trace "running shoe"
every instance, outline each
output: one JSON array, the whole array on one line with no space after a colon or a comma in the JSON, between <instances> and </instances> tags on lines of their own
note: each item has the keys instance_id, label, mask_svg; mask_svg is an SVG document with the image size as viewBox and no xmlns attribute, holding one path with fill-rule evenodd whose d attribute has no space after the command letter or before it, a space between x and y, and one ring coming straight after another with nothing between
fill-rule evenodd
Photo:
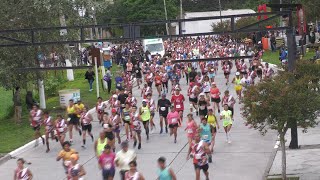
<instances>
[{"instance_id":1,"label":"running shoe","mask_svg":"<svg viewBox=\"0 0 320 180\"><path fill-rule=\"evenodd\" d=\"M165 130L167 134L168 132L168 128L166 126Z\"/></svg>"},{"instance_id":2,"label":"running shoe","mask_svg":"<svg viewBox=\"0 0 320 180\"><path fill-rule=\"evenodd\" d=\"M137 141L134 141L133 147L135 148L137 144Z\"/></svg>"},{"instance_id":3,"label":"running shoe","mask_svg":"<svg viewBox=\"0 0 320 180\"><path fill-rule=\"evenodd\" d=\"M80 129L79 131L79 135L81 136L82 135L82 131Z\"/></svg>"},{"instance_id":4,"label":"running shoe","mask_svg":"<svg viewBox=\"0 0 320 180\"><path fill-rule=\"evenodd\" d=\"M175 138L174 143L177 143L177 140Z\"/></svg>"},{"instance_id":5,"label":"running shoe","mask_svg":"<svg viewBox=\"0 0 320 180\"><path fill-rule=\"evenodd\" d=\"M164 133L163 132L163 129L161 127L160 134Z\"/></svg>"},{"instance_id":6,"label":"running shoe","mask_svg":"<svg viewBox=\"0 0 320 180\"><path fill-rule=\"evenodd\" d=\"M141 149L141 143L138 144L138 149Z\"/></svg>"}]
</instances>

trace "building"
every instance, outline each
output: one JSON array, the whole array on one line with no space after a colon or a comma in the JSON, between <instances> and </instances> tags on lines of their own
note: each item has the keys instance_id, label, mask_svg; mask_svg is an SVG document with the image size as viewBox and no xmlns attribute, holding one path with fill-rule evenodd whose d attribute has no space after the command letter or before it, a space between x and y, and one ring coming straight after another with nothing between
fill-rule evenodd
<instances>
[{"instance_id":1,"label":"building","mask_svg":"<svg viewBox=\"0 0 320 180\"><path fill-rule=\"evenodd\" d=\"M212 24L220 22L220 19L216 19L214 20L210 20L196 21L186 22L182 23L182 30L183 34L200 33L212 32ZM185 12L184 15L184 19L187 19L199 17L203 17L220 16L220 11L209 11L211 12ZM249 9L244 9L232 10L231 9L227 10L221 11L221 16L228 15L237 15L242 14L257 13L253 10ZM177 23L172 23L171 26L173 30L170 32L176 32L174 33L179 34L179 24Z\"/></svg>"}]
</instances>

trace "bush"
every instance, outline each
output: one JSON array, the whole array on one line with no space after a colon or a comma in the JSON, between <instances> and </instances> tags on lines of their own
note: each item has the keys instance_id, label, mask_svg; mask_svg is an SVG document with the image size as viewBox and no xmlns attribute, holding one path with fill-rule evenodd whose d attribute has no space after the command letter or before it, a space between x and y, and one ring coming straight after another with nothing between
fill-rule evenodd
<instances>
[{"instance_id":1,"label":"bush","mask_svg":"<svg viewBox=\"0 0 320 180\"><path fill-rule=\"evenodd\" d=\"M67 80L64 76L60 75L56 75L58 76L49 76L45 79L45 83L44 83L46 95L50 96L54 96L57 95L57 91L60 85L66 82Z\"/></svg>"}]
</instances>

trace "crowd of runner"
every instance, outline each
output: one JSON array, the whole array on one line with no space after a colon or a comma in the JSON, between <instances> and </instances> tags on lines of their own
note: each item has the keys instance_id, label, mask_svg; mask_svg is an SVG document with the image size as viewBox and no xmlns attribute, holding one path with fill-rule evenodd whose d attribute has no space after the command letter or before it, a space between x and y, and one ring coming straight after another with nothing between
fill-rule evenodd
<instances>
[{"instance_id":1,"label":"crowd of runner","mask_svg":"<svg viewBox=\"0 0 320 180\"><path fill-rule=\"evenodd\" d=\"M163 41L167 53L164 58L141 53L138 42L124 44L118 47L113 47L115 63L123 66L124 71L115 75L115 82L116 88L109 99L98 98L95 109L100 125L99 129L93 129L100 132L99 137L95 138L92 133L92 123L94 119L88 108L80 101L75 102L71 99L66 110L66 116L62 115L51 117L49 112L43 111L35 104L30 112L30 123L35 132L35 140L41 137L42 143L47 145L46 153L50 151L49 140L52 139L61 143L62 148L57 157L57 161L62 160L67 178L71 180L83 178L86 173L84 167L78 163L80 154L72 147L74 129L82 138L82 148L86 148L87 135L93 141L97 160L104 180L112 180L115 175L116 169L120 172L121 180L141 180L145 179L142 173L137 170L137 157L134 149L129 149L129 142L133 142L133 148L143 149L142 137L151 142L150 134L157 131L161 134L169 133L173 143L177 143L178 128L184 126L185 135L188 140L189 149L187 159L192 158L196 175L196 180L200 180L200 172L203 171L206 179L209 179L209 165L212 161L212 155L214 151L215 139L217 131L220 127L224 129L226 143L232 143L230 134L234 120L234 105L241 102L244 95L243 91L256 82L271 78L273 71L268 64L261 64L262 52L260 48L249 46L243 42L236 42L228 36L213 36L209 37L187 38ZM173 170L166 166L166 160L163 156L157 160L159 166L158 179L163 180L177 179ZM32 177L31 171L23 166L24 160L19 158L17 170L15 172L15 179L23 180ZM252 56L252 58L235 60L213 61L179 62L179 60L194 59L202 59L222 57L236 57L239 56ZM215 76L224 76L226 86L233 86L238 97L233 97L228 90L221 92L215 81ZM181 93L181 82L188 83L187 96ZM133 88L141 90L140 97L133 97ZM40 132L40 127L45 127L45 139ZM121 144L121 150L116 149L116 143ZM218 74L219 67L223 70L223 74ZM120 136L121 130L125 134L124 138ZM160 114L158 119L154 118L156 113ZM142 103L137 102L142 97ZM234 77L231 71L236 72ZM151 98L158 96L157 100ZM188 106L184 107L187 101Z\"/></svg>"}]
</instances>

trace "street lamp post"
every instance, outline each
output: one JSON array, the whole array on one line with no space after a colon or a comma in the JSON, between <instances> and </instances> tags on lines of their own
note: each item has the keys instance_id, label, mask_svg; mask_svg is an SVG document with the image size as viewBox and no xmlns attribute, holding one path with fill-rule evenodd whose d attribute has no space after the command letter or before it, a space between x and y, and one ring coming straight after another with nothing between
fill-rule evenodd
<instances>
[{"instance_id":1,"label":"street lamp post","mask_svg":"<svg viewBox=\"0 0 320 180\"><path fill-rule=\"evenodd\" d=\"M166 0L163 0L164 5L165 17L166 21L168 21L167 9L166 4ZM166 29L167 35L170 35L169 32L168 22L166 22Z\"/></svg>"}]
</instances>

